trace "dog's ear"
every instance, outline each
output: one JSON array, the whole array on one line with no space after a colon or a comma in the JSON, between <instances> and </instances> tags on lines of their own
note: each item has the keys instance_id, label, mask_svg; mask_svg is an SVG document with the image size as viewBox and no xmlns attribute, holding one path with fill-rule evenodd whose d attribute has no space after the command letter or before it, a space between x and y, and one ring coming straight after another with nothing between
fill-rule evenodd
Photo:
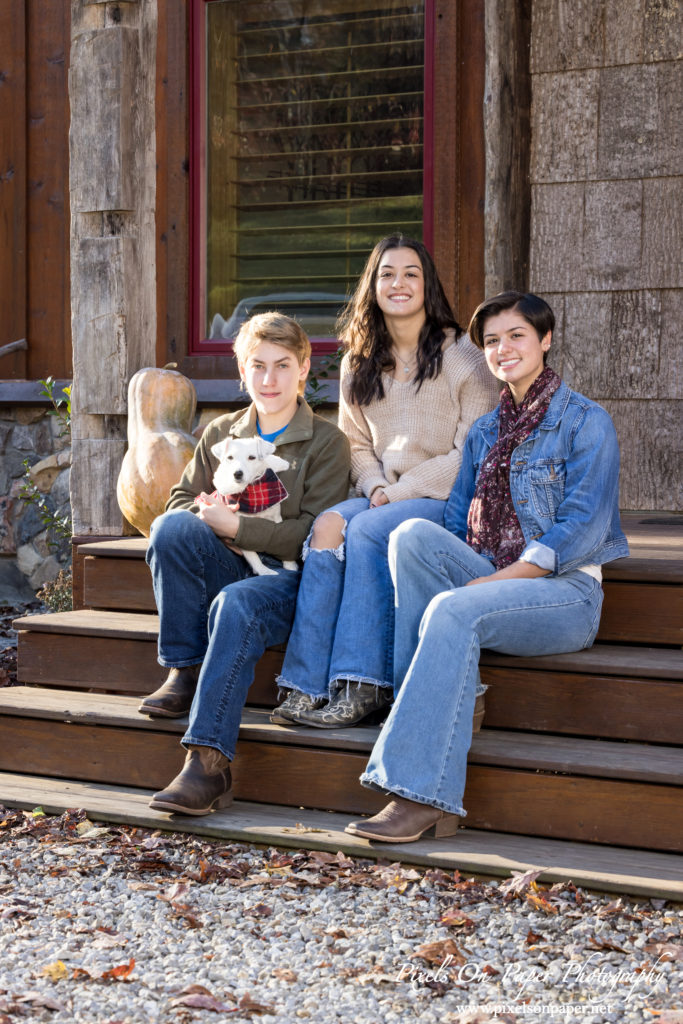
<instances>
[{"instance_id":1,"label":"dog's ear","mask_svg":"<svg viewBox=\"0 0 683 1024\"><path fill-rule=\"evenodd\" d=\"M226 451L230 443L230 439L225 439L213 445L210 450L213 455L221 462L225 456Z\"/></svg>"},{"instance_id":2,"label":"dog's ear","mask_svg":"<svg viewBox=\"0 0 683 1024\"><path fill-rule=\"evenodd\" d=\"M289 462L274 454L271 454L264 460L267 467L277 473L278 472L289 468Z\"/></svg>"},{"instance_id":3,"label":"dog's ear","mask_svg":"<svg viewBox=\"0 0 683 1024\"><path fill-rule=\"evenodd\" d=\"M271 442L257 435L253 440L256 442L256 454L259 459L266 460L275 450L275 445Z\"/></svg>"}]
</instances>

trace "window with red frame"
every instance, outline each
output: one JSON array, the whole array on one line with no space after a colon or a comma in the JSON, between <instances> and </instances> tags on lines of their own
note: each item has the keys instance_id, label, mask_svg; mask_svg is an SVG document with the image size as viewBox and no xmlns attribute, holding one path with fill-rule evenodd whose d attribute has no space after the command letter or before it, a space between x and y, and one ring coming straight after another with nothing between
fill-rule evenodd
<instances>
[{"instance_id":1,"label":"window with red frame","mask_svg":"<svg viewBox=\"0 0 683 1024\"><path fill-rule=\"evenodd\" d=\"M376 240L397 230L430 243L431 227L423 215L431 209L431 154L430 95L425 69L429 64L433 0L411 3L387 0L194 0L192 30L193 79L192 252L191 354L228 352L241 323L253 313L276 309L297 317L319 351L335 350L334 324Z\"/></svg>"}]
</instances>

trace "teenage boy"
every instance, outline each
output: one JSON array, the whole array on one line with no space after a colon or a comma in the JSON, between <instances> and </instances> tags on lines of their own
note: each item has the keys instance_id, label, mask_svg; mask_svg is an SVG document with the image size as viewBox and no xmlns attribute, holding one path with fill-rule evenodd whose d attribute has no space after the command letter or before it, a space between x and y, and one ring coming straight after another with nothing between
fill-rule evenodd
<instances>
[{"instance_id":1,"label":"teenage boy","mask_svg":"<svg viewBox=\"0 0 683 1024\"><path fill-rule=\"evenodd\" d=\"M159 663L171 670L164 684L141 703L140 712L155 717L180 717L190 712L188 728L181 742L188 751L182 772L149 803L152 808L200 816L232 802L230 763L234 757L241 715L257 662L267 646L286 642L293 619L300 573L282 568L282 561L297 561L316 515L348 496L350 458L348 441L338 428L313 412L303 398L311 351L309 339L296 321L280 313L265 313L252 317L240 330L234 346L242 381L252 401L246 411L221 416L208 425L180 482L172 489L165 513L153 523L147 557L153 576L155 597L160 617ZM287 494L281 505L282 523L243 515L211 494L218 461L211 448L224 438L258 436L271 440L290 467L278 474ZM278 571L276 575L254 575L240 550L258 551L266 565Z\"/></svg>"}]
</instances>

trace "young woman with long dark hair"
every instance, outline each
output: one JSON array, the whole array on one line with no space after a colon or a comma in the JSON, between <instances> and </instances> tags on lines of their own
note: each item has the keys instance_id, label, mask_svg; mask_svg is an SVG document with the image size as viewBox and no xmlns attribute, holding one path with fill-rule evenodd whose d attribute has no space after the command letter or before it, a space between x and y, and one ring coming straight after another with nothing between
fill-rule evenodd
<instances>
[{"instance_id":1,"label":"young woman with long dark hair","mask_svg":"<svg viewBox=\"0 0 683 1024\"><path fill-rule=\"evenodd\" d=\"M278 683L290 693L271 718L278 724L305 724L322 728L348 726L389 705L393 692L393 591L387 561L388 534L405 519L417 516L441 524L446 500L460 467L467 432L473 421L496 404L498 389L480 352L458 326L426 247L420 242L397 234L382 239L375 247L340 323L340 336L347 348L341 369L339 425L351 441L351 476L357 495L318 516L304 550L305 561L294 624Z\"/></svg>"}]
</instances>

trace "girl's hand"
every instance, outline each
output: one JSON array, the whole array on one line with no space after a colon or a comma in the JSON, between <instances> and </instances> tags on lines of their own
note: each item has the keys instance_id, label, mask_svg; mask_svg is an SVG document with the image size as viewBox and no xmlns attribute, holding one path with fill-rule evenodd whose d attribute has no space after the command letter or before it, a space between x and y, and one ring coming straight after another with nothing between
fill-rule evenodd
<instances>
[{"instance_id":1,"label":"girl's hand","mask_svg":"<svg viewBox=\"0 0 683 1024\"><path fill-rule=\"evenodd\" d=\"M219 499L202 492L198 497L197 502L199 506L198 518L205 522L218 536L225 540L232 540L236 536L239 526L239 517L235 510L238 506L227 505Z\"/></svg>"},{"instance_id":2,"label":"girl's hand","mask_svg":"<svg viewBox=\"0 0 683 1024\"><path fill-rule=\"evenodd\" d=\"M543 569L535 564L519 560L504 568L496 571L490 575L476 578L468 582L465 586L470 586L490 582L496 582L514 579L532 579L544 577L550 574L549 570Z\"/></svg>"},{"instance_id":3,"label":"girl's hand","mask_svg":"<svg viewBox=\"0 0 683 1024\"><path fill-rule=\"evenodd\" d=\"M378 507L389 503L389 500L382 488L376 488L372 493L370 500L370 508Z\"/></svg>"}]
</instances>

